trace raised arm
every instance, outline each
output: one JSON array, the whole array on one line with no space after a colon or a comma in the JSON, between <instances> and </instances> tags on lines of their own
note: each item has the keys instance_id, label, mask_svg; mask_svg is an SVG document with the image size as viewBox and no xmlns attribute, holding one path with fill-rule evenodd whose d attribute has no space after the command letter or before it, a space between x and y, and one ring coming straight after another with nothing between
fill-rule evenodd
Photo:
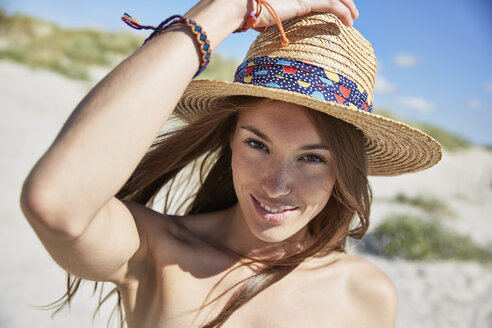
<instances>
[{"instance_id":1,"label":"raised arm","mask_svg":"<svg viewBox=\"0 0 492 328\"><path fill-rule=\"evenodd\" d=\"M195 37L186 25L178 24L155 38L139 49L119 65L91 90L73 112L49 149L36 164L25 181L21 196L21 205L26 217L53 258L66 270L86 279L120 281L125 273L127 263L139 249L145 254L145 230L138 218L138 210L128 203L122 203L114 197L136 167L170 115L187 85L199 67L200 54ZM202 0L184 16L198 22L207 33L213 50L233 31L241 26L246 15L253 10L251 0ZM343 22L350 23L348 16L357 17L351 0L327 1L271 0L282 20L312 11L328 11L344 17ZM275 24L265 10L258 23L258 27Z\"/></svg>"}]
</instances>

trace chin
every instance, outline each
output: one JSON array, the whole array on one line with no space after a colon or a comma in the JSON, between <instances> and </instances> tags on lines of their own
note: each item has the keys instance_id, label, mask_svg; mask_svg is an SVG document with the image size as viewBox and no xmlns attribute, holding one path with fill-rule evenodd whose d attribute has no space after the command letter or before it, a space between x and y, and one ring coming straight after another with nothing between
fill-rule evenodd
<instances>
[{"instance_id":1,"label":"chin","mask_svg":"<svg viewBox=\"0 0 492 328\"><path fill-rule=\"evenodd\" d=\"M278 243L280 243L288 239L291 236L285 236L282 234L277 233L272 231L264 231L256 232L252 231L253 235L258 239L264 242L273 244Z\"/></svg>"},{"instance_id":2,"label":"chin","mask_svg":"<svg viewBox=\"0 0 492 328\"><path fill-rule=\"evenodd\" d=\"M276 243L280 243L287 240L300 233L301 230L304 230L305 225L298 226L302 220L298 213L293 213L286 219L282 221L275 221L276 218L268 217L266 219L264 215L258 215L257 211L254 209L248 213L244 213L245 222L253 236L257 239L264 242L273 244Z\"/></svg>"}]
</instances>

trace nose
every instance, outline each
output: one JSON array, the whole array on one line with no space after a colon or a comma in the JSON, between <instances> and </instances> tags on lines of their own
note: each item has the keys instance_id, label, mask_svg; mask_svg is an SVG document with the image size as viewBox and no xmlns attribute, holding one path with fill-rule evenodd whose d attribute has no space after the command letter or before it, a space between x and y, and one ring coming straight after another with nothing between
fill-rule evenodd
<instances>
[{"instance_id":1,"label":"nose","mask_svg":"<svg viewBox=\"0 0 492 328\"><path fill-rule=\"evenodd\" d=\"M262 187L269 197L276 198L287 195L292 191L292 178L290 170L286 163L278 162L270 162L267 169L265 170L265 174L262 180Z\"/></svg>"}]
</instances>

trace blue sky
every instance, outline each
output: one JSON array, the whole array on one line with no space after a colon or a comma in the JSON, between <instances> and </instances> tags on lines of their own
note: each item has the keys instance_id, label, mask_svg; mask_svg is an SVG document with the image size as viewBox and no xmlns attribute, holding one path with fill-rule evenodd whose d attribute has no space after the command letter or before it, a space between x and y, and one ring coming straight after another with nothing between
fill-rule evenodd
<instances>
[{"instance_id":1,"label":"blue sky","mask_svg":"<svg viewBox=\"0 0 492 328\"><path fill-rule=\"evenodd\" d=\"M374 102L375 106L389 110L400 116L413 120L431 123L459 134L476 143L492 145L492 19L492 0L415 0L411 1L391 0L356 1L360 14L354 25L373 45L378 61L378 72ZM95 1L37 0L0 0L0 6L6 8L8 13L20 12L46 19L67 27L93 27L113 31L130 31L120 20L122 13L127 12L145 24L156 25L171 14L183 14L196 2L187 0L175 1L156 1L142 0L138 1L118 0ZM242 59L257 32L252 31L230 36L216 51L229 58ZM138 32L144 37L147 32Z\"/></svg>"}]
</instances>

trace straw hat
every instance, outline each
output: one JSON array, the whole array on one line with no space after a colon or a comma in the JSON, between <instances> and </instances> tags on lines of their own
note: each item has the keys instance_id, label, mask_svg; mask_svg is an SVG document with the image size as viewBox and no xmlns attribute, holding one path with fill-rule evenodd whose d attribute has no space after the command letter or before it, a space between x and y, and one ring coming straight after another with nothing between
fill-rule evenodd
<instances>
[{"instance_id":1,"label":"straw hat","mask_svg":"<svg viewBox=\"0 0 492 328\"><path fill-rule=\"evenodd\" d=\"M251 46L244 61L237 69L234 82L207 80L195 80L190 83L175 110L175 114L187 121L193 121L198 117L214 110L214 104L222 97L241 95L257 96L289 102L317 110L352 124L362 131L366 138L366 149L369 175L394 175L426 169L436 164L442 157L440 144L428 135L407 125L372 113L372 107L376 70L376 59L371 44L355 29L342 24L336 16L329 14L315 14L283 22L285 33L291 42L287 47L281 48L281 35L277 26L272 26L258 36Z\"/></svg>"}]
</instances>

